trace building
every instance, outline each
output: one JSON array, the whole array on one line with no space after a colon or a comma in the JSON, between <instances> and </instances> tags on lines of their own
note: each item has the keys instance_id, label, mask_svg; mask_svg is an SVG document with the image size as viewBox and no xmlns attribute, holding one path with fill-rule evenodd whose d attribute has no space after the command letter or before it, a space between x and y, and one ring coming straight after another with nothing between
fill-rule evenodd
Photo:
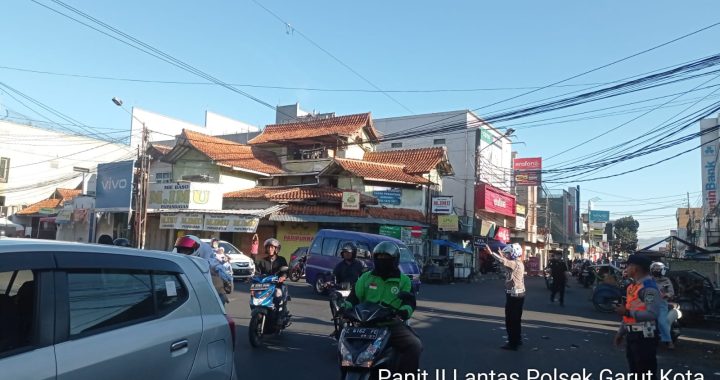
<instances>
[{"instance_id":1,"label":"building","mask_svg":"<svg viewBox=\"0 0 720 380\"><path fill-rule=\"evenodd\" d=\"M397 117L376 119L375 124L383 137L379 150L406 149L430 146L446 146L449 162L454 170L454 175L445 178L440 195L452 197L453 214L458 216L460 221L460 229L456 232L445 233L440 236L460 243L474 238L499 237L505 241L510 241L509 229L514 227L516 220L515 197L512 193L512 162L511 141L504 133L494 128L472 112L467 110L454 111Z\"/></svg>"},{"instance_id":2,"label":"building","mask_svg":"<svg viewBox=\"0 0 720 380\"><path fill-rule=\"evenodd\" d=\"M701 247L703 247L705 242L701 238L700 234L703 227L702 218L703 208L678 208L676 211L676 222L677 222L674 236ZM673 253L680 257L682 257L687 247L685 244L673 240Z\"/></svg>"},{"instance_id":3,"label":"building","mask_svg":"<svg viewBox=\"0 0 720 380\"><path fill-rule=\"evenodd\" d=\"M62 223L72 221L72 215L62 215L60 211L64 209L66 203L81 195L82 189L66 189L58 188L53 191L50 196L37 202L27 206L14 214L14 218L18 224L23 225L25 228L23 232L25 237L55 240L58 229L57 224L58 216ZM85 236L89 236L86 232Z\"/></svg>"},{"instance_id":4,"label":"building","mask_svg":"<svg viewBox=\"0 0 720 380\"><path fill-rule=\"evenodd\" d=\"M98 132L92 134L69 131L61 132L55 129L0 120L0 135L4 137L0 141L0 213L26 228L22 235L37 236L37 231L32 231L33 226L37 228L37 219L17 218L11 216L24 208L45 199L58 188L67 189L78 189L80 193L93 194L98 163L126 160L134 156L137 152L130 150L125 136L117 137L117 133L110 132L106 134ZM47 214L42 217L52 217Z\"/></svg>"},{"instance_id":5,"label":"building","mask_svg":"<svg viewBox=\"0 0 720 380\"><path fill-rule=\"evenodd\" d=\"M538 205L545 208L544 213L538 213L538 227L547 233L552 240L552 244L563 251L572 258L582 245L580 224L579 203L579 188L570 187L567 190L563 189L562 192L553 193L543 188L539 195Z\"/></svg>"}]
</instances>

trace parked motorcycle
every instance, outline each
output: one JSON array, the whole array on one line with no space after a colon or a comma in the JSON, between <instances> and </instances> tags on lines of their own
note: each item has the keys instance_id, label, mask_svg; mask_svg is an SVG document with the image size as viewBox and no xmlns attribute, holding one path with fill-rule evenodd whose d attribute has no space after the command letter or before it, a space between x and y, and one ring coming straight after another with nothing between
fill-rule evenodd
<instances>
[{"instance_id":1,"label":"parked motorcycle","mask_svg":"<svg viewBox=\"0 0 720 380\"><path fill-rule=\"evenodd\" d=\"M307 258L306 254L299 257L293 262L291 262L290 268L289 277L291 281L296 282L305 277L305 269Z\"/></svg>"},{"instance_id":2,"label":"parked motorcycle","mask_svg":"<svg viewBox=\"0 0 720 380\"><path fill-rule=\"evenodd\" d=\"M390 329L381 325L386 322L395 321L399 318L394 309L373 303L362 303L349 310L343 312L343 318L349 323L341 332L338 346L341 371L341 379L350 380L370 380L379 369L387 369L392 372L397 366L397 356L389 345L390 337Z\"/></svg>"},{"instance_id":3,"label":"parked motorcycle","mask_svg":"<svg viewBox=\"0 0 720 380\"><path fill-rule=\"evenodd\" d=\"M279 334L290 325L290 315L287 310L287 303L289 299L287 289L283 293L282 298L276 302L276 294L278 287L283 285L279 281L279 276L274 275L264 277L256 276L251 279L250 296L251 317L248 330L250 344L254 347L258 347L262 344L263 336L271 334ZM283 266L280 272L285 272L289 269Z\"/></svg>"}]
</instances>

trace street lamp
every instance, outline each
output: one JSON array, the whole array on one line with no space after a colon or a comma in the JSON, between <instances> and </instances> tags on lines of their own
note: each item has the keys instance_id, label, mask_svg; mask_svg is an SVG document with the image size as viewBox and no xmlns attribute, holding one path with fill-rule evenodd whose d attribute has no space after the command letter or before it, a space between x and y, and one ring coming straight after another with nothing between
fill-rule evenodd
<instances>
[{"instance_id":1,"label":"street lamp","mask_svg":"<svg viewBox=\"0 0 720 380\"><path fill-rule=\"evenodd\" d=\"M129 114L142 125L142 132L141 141L137 153L140 166L137 183L137 193L135 205L135 231L136 247L140 249L144 249L145 244L147 217L147 206L149 173L149 158L147 154L148 142L149 138L147 128L144 122L136 117L133 113L127 110L123 105L123 101L116 97L112 97L112 102Z\"/></svg>"}]
</instances>

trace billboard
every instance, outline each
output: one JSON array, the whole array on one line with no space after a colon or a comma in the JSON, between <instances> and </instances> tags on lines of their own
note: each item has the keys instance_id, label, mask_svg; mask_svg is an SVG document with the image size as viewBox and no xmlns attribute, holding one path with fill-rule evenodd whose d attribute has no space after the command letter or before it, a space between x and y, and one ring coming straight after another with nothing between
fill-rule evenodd
<instances>
[{"instance_id":1,"label":"billboard","mask_svg":"<svg viewBox=\"0 0 720 380\"><path fill-rule=\"evenodd\" d=\"M453 209L453 198L446 196L439 196L437 197L432 197L432 203L431 212L434 214L442 214L446 215L451 213Z\"/></svg>"},{"instance_id":2,"label":"billboard","mask_svg":"<svg viewBox=\"0 0 720 380\"><path fill-rule=\"evenodd\" d=\"M610 218L610 211L590 210L589 215L589 221L592 223L598 223L609 222Z\"/></svg>"},{"instance_id":3,"label":"billboard","mask_svg":"<svg viewBox=\"0 0 720 380\"><path fill-rule=\"evenodd\" d=\"M98 164L97 169L96 192L96 196L95 211L111 211L126 212L130 210L132 197L134 164L133 160L124 161Z\"/></svg>"},{"instance_id":4,"label":"billboard","mask_svg":"<svg viewBox=\"0 0 720 380\"><path fill-rule=\"evenodd\" d=\"M402 195L402 189L388 189L386 190L374 190L372 193L373 197L377 198L379 204L401 205Z\"/></svg>"},{"instance_id":5,"label":"billboard","mask_svg":"<svg viewBox=\"0 0 720 380\"><path fill-rule=\"evenodd\" d=\"M515 182L516 186L538 186L541 184L542 172L542 157L535 157L533 158L515 158L513 165Z\"/></svg>"},{"instance_id":6,"label":"billboard","mask_svg":"<svg viewBox=\"0 0 720 380\"><path fill-rule=\"evenodd\" d=\"M223 191L220 184L211 183L189 182L179 182L177 183L158 183L150 184L150 189L148 196L148 209L155 210L174 210L178 209L201 210L222 210Z\"/></svg>"},{"instance_id":7,"label":"billboard","mask_svg":"<svg viewBox=\"0 0 720 380\"><path fill-rule=\"evenodd\" d=\"M719 133L717 127L719 120L715 118L705 119L700 121L701 139L701 163L702 183L703 209L706 214L702 217L708 217L707 213L715 208L717 204L717 193L718 183L717 179L718 173L718 166L717 164L720 146L718 141Z\"/></svg>"},{"instance_id":8,"label":"billboard","mask_svg":"<svg viewBox=\"0 0 720 380\"><path fill-rule=\"evenodd\" d=\"M442 231L458 231L458 215L439 215L438 218L438 229Z\"/></svg>"}]
</instances>

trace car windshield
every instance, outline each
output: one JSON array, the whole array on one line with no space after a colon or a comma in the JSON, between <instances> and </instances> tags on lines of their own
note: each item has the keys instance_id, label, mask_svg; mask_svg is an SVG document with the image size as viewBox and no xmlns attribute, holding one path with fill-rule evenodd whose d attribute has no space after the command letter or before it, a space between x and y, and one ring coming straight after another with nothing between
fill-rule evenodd
<instances>
[{"instance_id":1,"label":"car windshield","mask_svg":"<svg viewBox=\"0 0 720 380\"><path fill-rule=\"evenodd\" d=\"M221 242L220 241L219 246L223 248L225 253L230 255L237 254L241 254L241 252L231 244L226 242Z\"/></svg>"},{"instance_id":2,"label":"car windshield","mask_svg":"<svg viewBox=\"0 0 720 380\"><path fill-rule=\"evenodd\" d=\"M408 248L404 246L400 246L400 263L415 263L414 255L412 253Z\"/></svg>"}]
</instances>

